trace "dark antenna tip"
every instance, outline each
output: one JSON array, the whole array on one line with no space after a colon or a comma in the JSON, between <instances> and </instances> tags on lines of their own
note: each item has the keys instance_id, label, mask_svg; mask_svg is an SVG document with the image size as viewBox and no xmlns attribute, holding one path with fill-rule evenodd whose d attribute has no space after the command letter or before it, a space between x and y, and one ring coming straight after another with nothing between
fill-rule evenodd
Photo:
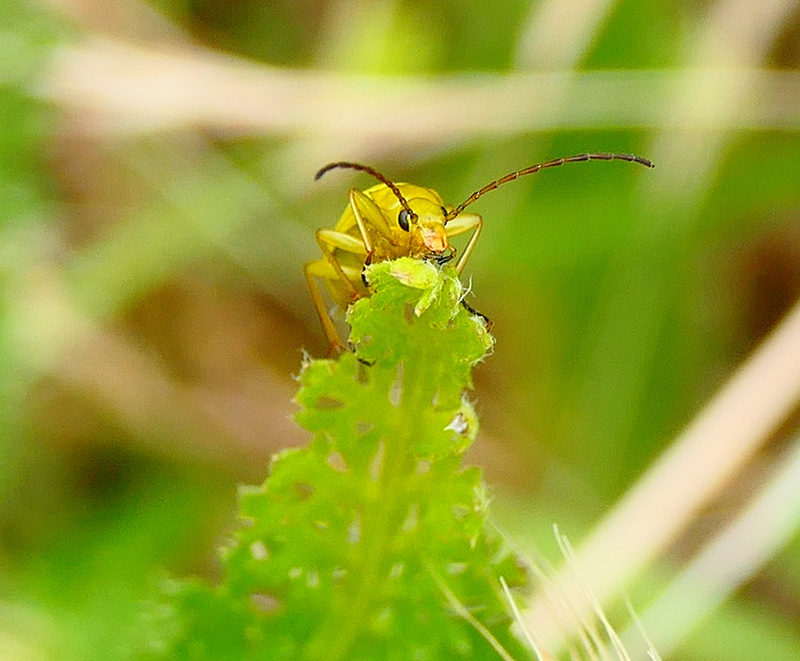
<instances>
[{"instance_id":1,"label":"dark antenna tip","mask_svg":"<svg viewBox=\"0 0 800 661\"><path fill-rule=\"evenodd\" d=\"M319 170L315 176L315 181L320 179L324 174L333 169L340 168L366 172L388 187L397 198L401 205L412 219L416 219L416 214L414 213L396 185L384 175L372 168L368 166L357 163L342 161L328 164Z\"/></svg>"},{"instance_id":2,"label":"dark antenna tip","mask_svg":"<svg viewBox=\"0 0 800 661\"><path fill-rule=\"evenodd\" d=\"M339 163L330 163L322 168L315 174L314 179L316 181L318 180L329 171L337 167L341 167Z\"/></svg>"}]
</instances>

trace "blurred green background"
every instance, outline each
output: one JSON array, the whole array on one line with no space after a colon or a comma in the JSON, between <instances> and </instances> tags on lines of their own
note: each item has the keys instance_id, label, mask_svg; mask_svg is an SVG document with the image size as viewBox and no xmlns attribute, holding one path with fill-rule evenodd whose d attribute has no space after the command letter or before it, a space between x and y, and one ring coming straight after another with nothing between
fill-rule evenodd
<instances>
[{"instance_id":1,"label":"blurred green background","mask_svg":"<svg viewBox=\"0 0 800 661\"><path fill-rule=\"evenodd\" d=\"M539 549L554 561L551 522L578 541L699 410L798 297L800 282L800 6L796 1L587 0L487 3L476 0L399 1L5 0L0 7L0 393L0 659L127 659L136 644L123 633L158 569L215 577L215 548L233 524L237 484L262 481L271 452L307 438L290 420L294 382L304 351L323 356L327 347L302 277L302 263L318 256L313 231L334 224L346 205L348 188L373 185L367 176L335 172L315 184L313 173L328 161L355 160L371 164L392 179L434 188L454 205L492 179L534 163L585 151L636 152L657 162L655 171L620 162L570 165L516 181L476 202L486 226L465 274L473 280L471 304L493 320L497 351L477 370L475 394L484 427L470 459L485 467L502 525L528 549ZM751 578L667 659L800 659L800 544L797 540ZM661 560L662 581L758 480L739 481ZM781 452L794 427L790 420L750 466L750 474Z\"/></svg>"}]
</instances>

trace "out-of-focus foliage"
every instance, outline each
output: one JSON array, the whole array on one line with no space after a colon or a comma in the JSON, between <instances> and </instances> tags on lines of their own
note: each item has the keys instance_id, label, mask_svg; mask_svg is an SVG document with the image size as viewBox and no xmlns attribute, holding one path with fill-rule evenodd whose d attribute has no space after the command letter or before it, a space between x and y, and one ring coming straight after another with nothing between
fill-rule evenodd
<instances>
[{"instance_id":1,"label":"out-of-focus foliage","mask_svg":"<svg viewBox=\"0 0 800 661\"><path fill-rule=\"evenodd\" d=\"M364 160L392 178L434 188L451 204L504 173L553 157L588 151L632 151L656 160L654 172L617 163L576 165L516 181L484 197L470 209L485 216L484 231L465 272L474 305L494 322L495 352L476 370L475 389L483 429L470 459L483 466L496 494L492 509L528 548L552 548L550 525L555 521L575 541L601 516L716 390L800 294L800 146L797 85L800 45L797 2L740 3L621 0L551 18L569 2L508 2L502 8L475 0L400 1L156 2L5 2L0 3L0 288L0 654L19 659L130 659L138 641L122 640L158 567L218 579L214 550L228 535L237 484L263 481L271 452L309 440L288 421L303 348L318 356L326 347L302 278L301 264L319 256L312 232L333 225L347 202L347 190L374 184L364 175L312 182L315 169L334 159ZM117 61L68 59L65 49L113 41L202 60L218 55L245 56L270 75L371 74L341 89L388 89L434 82L449 90L491 74L513 81L441 118L426 113L376 139L300 128L305 111L271 132L232 131L187 112L184 123L116 122L101 104L159 108L165 70L112 69ZM763 642L771 659L797 659L800 549L793 543L698 631L674 658L749 660ZM753 76L715 107L712 93L725 77L692 88L684 75L738 63ZM739 498L735 489L668 556L676 567ZM53 89L92 82L144 79L135 99L113 84L67 103ZM226 98L253 113L279 117L284 98ZM212 100L221 92L188 73L180 80ZM542 120L526 128L504 123L510 109ZM780 456L784 438L778 435L748 475L759 475L760 461ZM356 119L373 129L394 107L383 107ZM306 116L340 112L328 94L329 109L309 98ZM410 94L396 103L415 109L425 101ZM771 21L758 11L778 5ZM730 645L732 630L749 641ZM469 122L479 110L486 126Z\"/></svg>"},{"instance_id":2,"label":"out-of-focus foliage","mask_svg":"<svg viewBox=\"0 0 800 661\"><path fill-rule=\"evenodd\" d=\"M45 141L51 121L50 112L26 93L26 87L42 67L49 48L56 40L58 28L52 19L16 0L12 0L0 7L0 19L5 27L0 35L0 108L3 126L0 136L0 264L0 286L4 295L0 301L0 405L3 422L0 427L0 494L9 485L11 478L10 466L16 451L14 425L24 401L28 372L23 360L15 353L14 340L8 321L8 305L13 285L15 268L25 267L33 257L19 249L26 237L33 233L43 232L52 208L52 185L47 180L43 167L46 160Z\"/></svg>"}]
</instances>

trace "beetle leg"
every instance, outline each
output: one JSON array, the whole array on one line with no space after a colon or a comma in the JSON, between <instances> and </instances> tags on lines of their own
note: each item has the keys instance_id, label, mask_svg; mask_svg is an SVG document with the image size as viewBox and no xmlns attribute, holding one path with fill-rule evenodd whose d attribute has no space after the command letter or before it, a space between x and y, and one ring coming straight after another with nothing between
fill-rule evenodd
<instances>
[{"instance_id":1,"label":"beetle leg","mask_svg":"<svg viewBox=\"0 0 800 661\"><path fill-rule=\"evenodd\" d=\"M493 326L493 322L484 314L470 306L462 297L461 301L461 305L472 315L480 317L484 322L487 331L491 333Z\"/></svg>"},{"instance_id":2,"label":"beetle leg","mask_svg":"<svg viewBox=\"0 0 800 661\"><path fill-rule=\"evenodd\" d=\"M475 246L482 227L483 222L482 217L476 214L462 214L446 224L446 229L448 237L458 235L469 231L474 230L465 248L456 265L456 270L459 275L464 267ZM462 298L461 303L464 308L471 314L480 317L484 322L488 331L491 332L492 326L492 322L487 316L473 308Z\"/></svg>"},{"instance_id":3,"label":"beetle leg","mask_svg":"<svg viewBox=\"0 0 800 661\"><path fill-rule=\"evenodd\" d=\"M328 259L321 259L308 262L303 267L304 273L310 292L313 304L330 344L330 353L333 354L346 348L344 343L340 339L329 313L326 304L319 287L318 278L337 282L342 281L342 275L351 287L355 288L353 282L358 280L359 272L349 267L340 267L336 270Z\"/></svg>"},{"instance_id":4,"label":"beetle leg","mask_svg":"<svg viewBox=\"0 0 800 661\"><path fill-rule=\"evenodd\" d=\"M362 259L364 265L370 264L374 251L369 227L384 238L391 239L391 230L380 208L367 195L355 189L350 191L350 208L361 238L346 232L353 227L352 221L347 221L344 225L340 222L336 229L321 229L314 233L324 259L305 263L304 272L315 309L331 345L332 352L343 349L345 345L341 341L328 312L317 278L335 282L341 282L352 301L364 295L359 286L362 281L366 288L362 267L358 272L352 267L342 266L334 251L338 249L355 255Z\"/></svg>"},{"instance_id":5,"label":"beetle leg","mask_svg":"<svg viewBox=\"0 0 800 661\"><path fill-rule=\"evenodd\" d=\"M481 231L483 223L482 217L476 214L462 214L447 223L446 228L447 237L455 236L469 231L474 230L463 252L457 262L455 267L458 274L461 274L464 267L475 246Z\"/></svg>"},{"instance_id":6,"label":"beetle leg","mask_svg":"<svg viewBox=\"0 0 800 661\"><path fill-rule=\"evenodd\" d=\"M316 239L321 250L327 262L348 290L354 299L359 297L360 294L350 278L348 278L339 262L331 250L336 248L357 254L361 256L366 256L364 245L360 243L358 239L349 235L335 230L323 229L319 229L315 234Z\"/></svg>"},{"instance_id":7,"label":"beetle leg","mask_svg":"<svg viewBox=\"0 0 800 661\"><path fill-rule=\"evenodd\" d=\"M366 252L364 263L364 267L371 265L374 254L374 249L366 225L372 226L383 238L392 241L392 233L380 208L368 197L354 188L350 193L350 204L358 227L363 239ZM362 268L361 280L364 286L369 287Z\"/></svg>"},{"instance_id":8,"label":"beetle leg","mask_svg":"<svg viewBox=\"0 0 800 661\"><path fill-rule=\"evenodd\" d=\"M314 233L324 259L309 262L304 265L304 272L314 305L321 323L331 345L331 354L344 348L328 312L316 278L341 282L352 300L359 298L361 294L355 284L360 276L360 272L353 273L353 269L349 267L343 267L333 252L335 248L364 257L366 254L364 244L357 238L345 233L328 229L321 229Z\"/></svg>"},{"instance_id":9,"label":"beetle leg","mask_svg":"<svg viewBox=\"0 0 800 661\"><path fill-rule=\"evenodd\" d=\"M342 342L326 308L318 283L313 272L315 265L319 264L318 260L317 262L309 262L305 264L303 270L309 289L314 306L330 345L330 354L334 354L344 348L344 344Z\"/></svg>"}]
</instances>

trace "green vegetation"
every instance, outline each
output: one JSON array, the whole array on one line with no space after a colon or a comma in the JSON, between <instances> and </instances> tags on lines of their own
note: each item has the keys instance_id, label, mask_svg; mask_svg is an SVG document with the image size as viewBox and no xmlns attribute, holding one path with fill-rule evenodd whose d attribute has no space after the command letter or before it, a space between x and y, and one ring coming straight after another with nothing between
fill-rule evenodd
<instances>
[{"instance_id":1,"label":"green vegetation","mask_svg":"<svg viewBox=\"0 0 800 661\"><path fill-rule=\"evenodd\" d=\"M163 645L171 630L178 633L167 647L166 658L211 659L456 659L497 659L499 649L519 660L528 656L510 633L511 611L498 579L514 586L525 585L523 570L512 557L501 551L496 535L486 534L487 494L478 468L460 468L461 457L477 434L477 418L465 395L473 367L493 344L481 320L470 315L460 302L464 293L452 267L445 272L432 265L405 258L370 266L367 276L376 293L351 307L354 351L334 360L309 360L300 374L298 423L315 435L308 448L284 450L273 458L268 478L261 487L242 488L240 514L245 521L224 553L224 581L217 589L198 583L168 586L175 596L153 610L167 614L152 637Z\"/></svg>"},{"instance_id":2,"label":"green vegetation","mask_svg":"<svg viewBox=\"0 0 800 661\"><path fill-rule=\"evenodd\" d=\"M493 518L527 553L558 563L551 525L556 522L577 547L800 295L798 33L796 2L752 3L743 18L731 2L624 0L574 12L568 2L508 2L503 9L474 0L180 2L176 0L62 3L5 0L0 5L0 515L0 660L132 660L152 642L139 619L161 572L174 577L172 607L189 614L188 598L221 599L238 560L235 552L221 564L215 551L248 534L249 528L233 530L239 485L262 483L275 453L288 471L323 449L290 419L304 351L321 357L328 348L303 282L302 263L320 256L313 231L336 224L351 189L373 185L369 177L343 172L314 183L316 169L340 158L369 163L394 180L435 188L447 203L457 203L488 181L538 161L588 151L635 152L657 163L652 171L622 163L575 164L522 179L484 197L469 209L485 217L484 230L461 280L473 290L468 301L493 321L494 355L475 369L474 403L482 430L464 461L485 473ZM795 603L800 592L800 547L796 539L682 642L672 659L750 661L760 648L771 661L800 659ZM747 468L630 590L639 611L671 578L745 495L759 491L763 465L779 465L795 422L790 421ZM443 591L433 575L452 585L434 556L417 575L442 606ZM446 603L447 622L477 646L484 640ZM158 629L165 645L181 636L178 627ZM457 348L427 344L438 360ZM259 498L249 491L241 506L255 508ZM300 401L305 426L314 408ZM302 372L306 394L315 368ZM507 617L503 600L487 600ZM365 369L346 357L342 368Z\"/></svg>"}]
</instances>

